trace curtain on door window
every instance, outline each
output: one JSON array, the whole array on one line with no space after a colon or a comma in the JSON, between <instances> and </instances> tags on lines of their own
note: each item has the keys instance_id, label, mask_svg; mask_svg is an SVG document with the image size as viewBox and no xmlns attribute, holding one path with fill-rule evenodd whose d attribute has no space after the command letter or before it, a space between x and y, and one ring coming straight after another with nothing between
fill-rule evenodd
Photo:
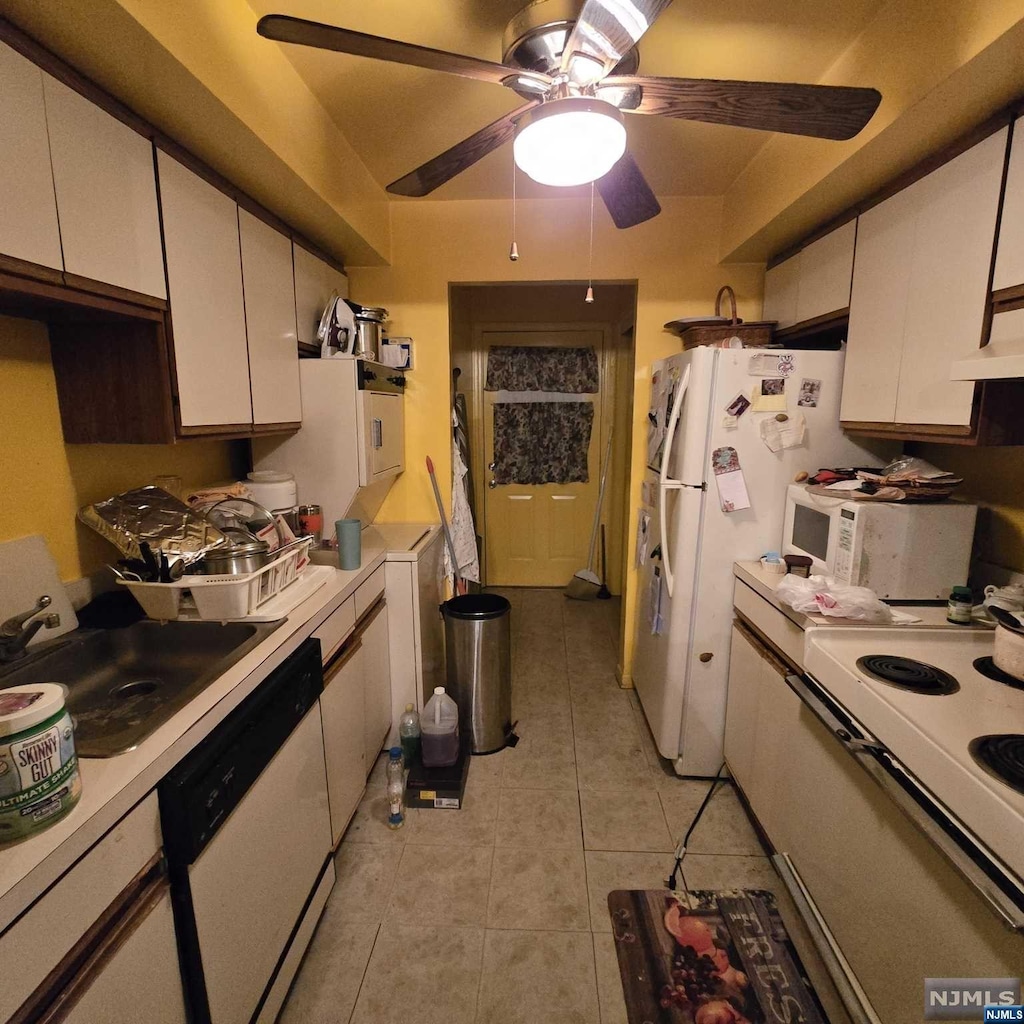
<instances>
[{"instance_id":1,"label":"curtain on door window","mask_svg":"<svg viewBox=\"0 0 1024 1024\"><path fill-rule=\"evenodd\" d=\"M587 458L595 409L589 401L570 402L535 402L495 403L494 408L494 480L499 484L563 484L588 482Z\"/></svg>"},{"instance_id":2,"label":"curtain on door window","mask_svg":"<svg viewBox=\"0 0 1024 1024\"><path fill-rule=\"evenodd\" d=\"M510 392L536 391L569 394L597 393L599 389L599 371L597 355L592 347L570 348L566 347L492 346L488 353L485 390Z\"/></svg>"}]
</instances>

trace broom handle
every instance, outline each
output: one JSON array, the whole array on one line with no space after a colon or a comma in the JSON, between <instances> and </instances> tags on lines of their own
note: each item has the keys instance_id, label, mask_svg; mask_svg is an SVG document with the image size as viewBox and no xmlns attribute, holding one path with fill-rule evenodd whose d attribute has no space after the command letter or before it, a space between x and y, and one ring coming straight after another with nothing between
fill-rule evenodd
<instances>
[{"instance_id":1,"label":"broom handle","mask_svg":"<svg viewBox=\"0 0 1024 1024\"><path fill-rule=\"evenodd\" d=\"M609 428L609 432L604 461L602 467L598 499L590 542L587 567L589 571L593 571L594 561L596 550L596 545L606 484L607 472L612 450L612 430Z\"/></svg>"},{"instance_id":2,"label":"broom handle","mask_svg":"<svg viewBox=\"0 0 1024 1024\"><path fill-rule=\"evenodd\" d=\"M455 549L435 475L434 468L431 458L427 456L426 463L434 494L440 515L442 530L449 552L452 564L454 577L456 582L456 589L459 593L459 585L462 581Z\"/></svg>"}]
</instances>

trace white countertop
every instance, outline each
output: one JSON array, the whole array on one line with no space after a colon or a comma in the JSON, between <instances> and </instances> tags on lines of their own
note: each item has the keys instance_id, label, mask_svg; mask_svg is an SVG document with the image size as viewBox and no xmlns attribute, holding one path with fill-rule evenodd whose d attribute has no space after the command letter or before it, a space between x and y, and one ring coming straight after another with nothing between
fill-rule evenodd
<instances>
[{"instance_id":1,"label":"white countertop","mask_svg":"<svg viewBox=\"0 0 1024 1024\"><path fill-rule=\"evenodd\" d=\"M285 623L201 692L190 703L133 750L109 759L79 759L83 793L78 804L65 818L39 834L0 851L0 932L4 929L112 827L126 813L155 787L161 778L237 707L273 669L291 654L384 562L387 552L383 543L364 536L362 566L356 571L335 570L326 583L288 614Z\"/></svg>"},{"instance_id":2,"label":"white countertop","mask_svg":"<svg viewBox=\"0 0 1024 1024\"><path fill-rule=\"evenodd\" d=\"M802 629L814 626L843 626L905 628L900 623L885 624L872 623L856 620L818 615L809 616L795 611L792 607L780 601L775 592L780 582L785 578L785 574L773 574L764 570L759 561L740 561L733 564L733 572L735 577L745 583ZM945 603L913 605L901 604L896 608L921 620L917 623L907 624L916 628L950 628L964 631L978 629L984 630L988 628L981 624L962 626L951 624L946 617L947 607Z\"/></svg>"}]
</instances>

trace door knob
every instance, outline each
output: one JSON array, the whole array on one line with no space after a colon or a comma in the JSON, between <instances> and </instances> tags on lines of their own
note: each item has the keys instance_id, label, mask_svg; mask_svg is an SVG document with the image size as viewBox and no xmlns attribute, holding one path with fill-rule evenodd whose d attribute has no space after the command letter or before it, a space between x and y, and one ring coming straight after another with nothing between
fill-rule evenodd
<instances>
[{"instance_id":1,"label":"door knob","mask_svg":"<svg viewBox=\"0 0 1024 1024\"><path fill-rule=\"evenodd\" d=\"M488 487L492 489L496 488L498 485L496 480L493 478L489 480Z\"/></svg>"}]
</instances>

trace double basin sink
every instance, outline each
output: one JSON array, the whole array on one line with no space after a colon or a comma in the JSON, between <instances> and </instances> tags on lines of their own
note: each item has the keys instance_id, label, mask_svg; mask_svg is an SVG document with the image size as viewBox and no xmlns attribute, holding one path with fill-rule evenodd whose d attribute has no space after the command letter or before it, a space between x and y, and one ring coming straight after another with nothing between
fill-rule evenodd
<instances>
[{"instance_id":1,"label":"double basin sink","mask_svg":"<svg viewBox=\"0 0 1024 1024\"><path fill-rule=\"evenodd\" d=\"M267 623L166 622L143 620L125 628L105 630L83 630L40 648L30 647L22 660L0 666L0 688L42 682L63 683L68 689L66 705L74 720L76 752L82 757L110 757L133 749L283 623L284 619Z\"/></svg>"}]
</instances>

